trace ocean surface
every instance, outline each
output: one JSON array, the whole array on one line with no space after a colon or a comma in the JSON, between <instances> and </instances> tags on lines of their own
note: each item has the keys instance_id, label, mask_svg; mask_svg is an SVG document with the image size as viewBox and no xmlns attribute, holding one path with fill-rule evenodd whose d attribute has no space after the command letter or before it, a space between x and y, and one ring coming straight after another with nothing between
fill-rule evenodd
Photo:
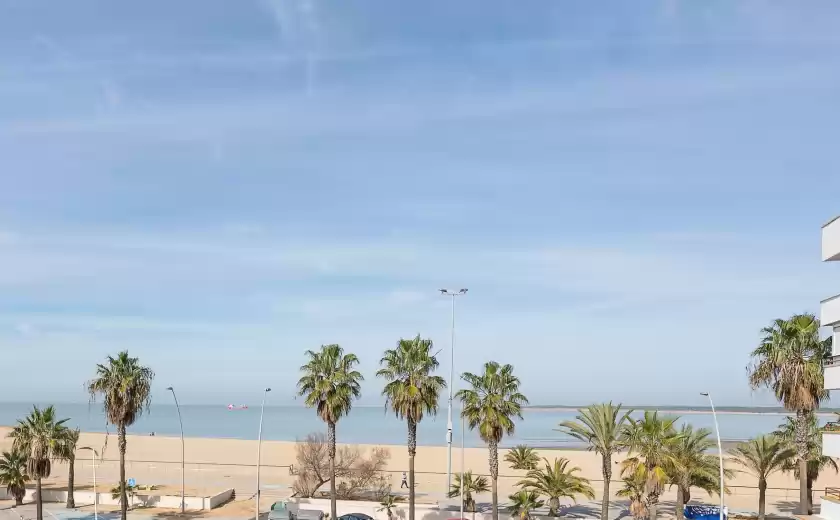
<instances>
[{"instance_id":1,"label":"ocean surface","mask_svg":"<svg viewBox=\"0 0 840 520\"><path fill-rule=\"evenodd\" d=\"M229 411L225 405L181 405L185 437L257 439L260 407ZM339 442L400 445L406 443L406 424L385 411L383 407L366 407L358 406L339 422L337 432ZM517 421L515 434L503 440L503 447L521 443L544 448L568 448L581 447L580 443L556 430L561 421L574 419L575 412L525 410L522 421ZM311 409L298 406L266 406L263 429L263 439L292 441L303 438L310 432L325 432L325 426ZM727 441L739 441L774 430L784 420L784 415L760 413L748 414L724 414L718 413L722 440ZM150 411L129 428L129 433L174 436L179 435L179 424L175 405L153 404ZM68 424L84 431L115 432L113 426L106 426L105 417L100 404L55 404L59 418L69 418ZM418 426L418 445L446 445L446 408L436 417L425 418ZM32 409L32 403L0 403L0 426L12 426ZM711 413L694 413L681 415L678 424L686 423L715 430ZM465 445L473 447L484 446L477 434L468 430L465 434ZM454 420L454 444L461 445L460 420L456 409L453 414ZM832 418L824 416L819 419L823 423Z\"/></svg>"}]
</instances>

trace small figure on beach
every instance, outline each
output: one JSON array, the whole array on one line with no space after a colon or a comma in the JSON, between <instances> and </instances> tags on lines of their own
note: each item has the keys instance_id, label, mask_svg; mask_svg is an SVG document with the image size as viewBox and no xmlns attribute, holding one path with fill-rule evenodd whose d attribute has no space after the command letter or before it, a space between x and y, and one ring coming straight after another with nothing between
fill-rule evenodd
<instances>
[{"instance_id":1,"label":"small figure on beach","mask_svg":"<svg viewBox=\"0 0 840 520\"><path fill-rule=\"evenodd\" d=\"M400 487L401 489L404 488L408 488L407 475L404 471L402 474L402 479Z\"/></svg>"}]
</instances>

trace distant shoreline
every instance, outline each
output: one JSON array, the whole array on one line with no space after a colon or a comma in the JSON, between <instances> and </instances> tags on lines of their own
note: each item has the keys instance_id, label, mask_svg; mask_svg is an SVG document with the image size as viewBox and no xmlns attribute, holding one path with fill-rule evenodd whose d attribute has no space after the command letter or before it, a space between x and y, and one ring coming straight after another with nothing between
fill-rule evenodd
<instances>
[{"instance_id":1,"label":"distant shoreline","mask_svg":"<svg viewBox=\"0 0 840 520\"><path fill-rule=\"evenodd\" d=\"M641 411L655 411L674 414L688 415L697 414L712 414L711 408L700 408L658 407L644 406L640 407L622 406L622 409L628 410ZM768 407L767 411L759 408L749 409L738 409L724 408L715 410L717 414L724 415L776 415L780 416L795 415L793 412L778 408L772 408ZM584 407L562 406L531 406L524 409L528 411L539 412L575 412ZM840 413L840 410L831 409L816 411L816 416L833 416Z\"/></svg>"}]
</instances>

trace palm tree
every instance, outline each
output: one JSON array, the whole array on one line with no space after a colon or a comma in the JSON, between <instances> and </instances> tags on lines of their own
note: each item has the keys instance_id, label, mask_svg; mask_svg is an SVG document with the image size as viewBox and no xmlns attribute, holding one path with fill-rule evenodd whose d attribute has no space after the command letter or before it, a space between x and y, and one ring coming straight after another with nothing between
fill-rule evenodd
<instances>
[{"instance_id":1,"label":"palm tree","mask_svg":"<svg viewBox=\"0 0 840 520\"><path fill-rule=\"evenodd\" d=\"M758 481L759 499L758 520L765 520L767 479L771 474L783 470L788 462L796 456L795 450L789 445L774 435L762 435L746 442L740 443L729 452L733 461L757 477Z\"/></svg>"},{"instance_id":2,"label":"palm tree","mask_svg":"<svg viewBox=\"0 0 840 520\"><path fill-rule=\"evenodd\" d=\"M598 453L602 460L602 473L604 485L601 512L601 520L608 520L609 515L610 487L610 481L612 477L612 455L618 452L624 448L621 433L627 419L632 410L621 414L621 404L615 405L610 402L601 404L595 404L583 409L578 410L577 421L565 421L560 424L561 431L577 439L587 443L587 449Z\"/></svg>"},{"instance_id":3,"label":"palm tree","mask_svg":"<svg viewBox=\"0 0 840 520\"><path fill-rule=\"evenodd\" d=\"M316 409L317 414L328 426L331 504L330 519L337 519L336 503L335 461L336 449L336 424L340 418L348 414L352 407L352 400L361 396L360 383L363 379L363 375L353 368L360 362L353 353L344 354L343 348L336 344L322 345L320 352L308 350L305 354L309 361L299 369L304 373L298 382L298 394L304 397L306 406Z\"/></svg>"},{"instance_id":4,"label":"palm tree","mask_svg":"<svg viewBox=\"0 0 840 520\"><path fill-rule=\"evenodd\" d=\"M710 455L706 452L716 444L710 437L711 432L704 428L696 430L690 425L683 425L676 438L674 443L669 444L670 455L667 460L666 472L668 476L670 485L677 487L676 515L678 520L682 520L684 516L684 505L691 500L691 488L696 487L705 491L711 496L720 490L719 460L717 456Z\"/></svg>"},{"instance_id":5,"label":"palm tree","mask_svg":"<svg viewBox=\"0 0 840 520\"><path fill-rule=\"evenodd\" d=\"M491 361L484 364L484 372L480 375L465 373L460 377L473 388L459 390L457 396L462 402L462 416L467 422L471 430L478 428L481 439L487 443L489 451L489 465L492 481L492 519L498 520L498 495L497 491L498 471L498 445L505 434L512 435L515 430L514 418L522 418L521 407L529 402L519 391L520 380L513 374L513 367L508 364L503 366L496 362Z\"/></svg>"},{"instance_id":6,"label":"palm tree","mask_svg":"<svg viewBox=\"0 0 840 520\"><path fill-rule=\"evenodd\" d=\"M539 464L540 460L535 450L525 445L520 444L509 450L507 454L505 455L504 460L510 464L512 470L524 470L529 471L536 468Z\"/></svg>"},{"instance_id":7,"label":"palm tree","mask_svg":"<svg viewBox=\"0 0 840 520\"><path fill-rule=\"evenodd\" d=\"M122 351L116 357L108 356L106 364L97 364L95 377L87 383L87 388L93 402L101 393L107 422L117 427L120 462L120 481L121 519L127 520L127 497L125 471L126 429L134 423L151 404L151 386L155 373L149 368L140 364L138 358L129 356L128 351Z\"/></svg>"},{"instance_id":8,"label":"palm tree","mask_svg":"<svg viewBox=\"0 0 840 520\"><path fill-rule=\"evenodd\" d=\"M581 469L577 467L569 467L569 459L556 457L552 464L547 459L543 459L544 465L543 469L534 469L528 472L526 478L518 483L523 489L536 492L538 495L549 499L549 516L556 516L559 508L559 499L564 496L576 502L576 495L582 495L593 500L595 495L588 479L575 475Z\"/></svg>"},{"instance_id":9,"label":"palm tree","mask_svg":"<svg viewBox=\"0 0 840 520\"><path fill-rule=\"evenodd\" d=\"M473 494L485 493L489 491L488 483L486 477L482 475L474 475L471 471L467 471L462 474L454 474L454 481L448 494L449 498L461 497L461 483L464 482L463 499L463 505L464 511L472 512L475 519L476 505L476 501Z\"/></svg>"},{"instance_id":10,"label":"palm tree","mask_svg":"<svg viewBox=\"0 0 840 520\"><path fill-rule=\"evenodd\" d=\"M27 417L19 421L8 436L13 439L13 450L27 457L27 464L26 473L36 481L36 514L37 520L43 520L42 495L42 479L50 476L51 470L51 459L60 459L62 455L62 444L67 428L64 424L68 419L56 420L54 406L49 406L40 410L36 405Z\"/></svg>"},{"instance_id":11,"label":"palm tree","mask_svg":"<svg viewBox=\"0 0 840 520\"><path fill-rule=\"evenodd\" d=\"M389 520L393 520L393 511L396 507L398 502L402 501L402 497L388 493L380 502L380 506L376 511L385 511L387 515Z\"/></svg>"},{"instance_id":12,"label":"palm tree","mask_svg":"<svg viewBox=\"0 0 840 520\"><path fill-rule=\"evenodd\" d=\"M679 417L659 417L656 411L645 411L643 418L638 420L629 418L622 431L622 437L629 450L629 456L622 464L622 470L623 476L644 479L645 483L645 504L651 520L656 519L658 501L664 487L668 483L669 479L666 469L670 464L672 456L672 447L677 441L677 433L673 425Z\"/></svg>"},{"instance_id":13,"label":"palm tree","mask_svg":"<svg viewBox=\"0 0 840 520\"><path fill-rule=\"evenodd\" d=\"M630 476L623 478L624 487L619 490L616 495L623 498L628 498L630 502L629 510L635 519L642 519L648 517L648 511L645 502L645 492L647 481L646 477L642 474L634 474Z\"/></svg>"},{"instance_id":14,"label":"palm tree","mask_svg":"<svg viewBox=\"0 0 840 520\"><path fill-rule=\"evenodd\" d=\"M130 485L126 482L123 482L123 485L119 485L112 488L111 491L112 499L121 499L121 504L126 495L130 500L132 508L135 496L136 498L139 486L135 485ZM122 493L125 492L125 495Z\"/></svg>"},{"instance_id":15,"label":"palm tree","mask_svg":"<svg viewBox=\"0 0 840 520\"><path fill-rule=\"evenodd\" d=\"M388 349L380 361L381 368L376 375L388 381L382 392L386 399L386 407L390 406L397 417L406 420L408 428L409 478L409 520L414 520L415 512L415 473L414 469L417 439L417 424L423 419L424 414L437 415L439 396L442 389L447 388L444 378L432 374L437 368L439 364L435 356L431 353L432 341L427 339L421 339L419 334L411 340L400 339L395 349Z\"/></svg>"},{"instance_id":16,"label":"palm tree","mask_svg":"<svg viewBox=\"0 0 840 520\"><path fill-rule=\"evenodd\" d=\"M813 484L819 476L822 470L828 467L838 471L838 465L834 459L822 454L822 433L816 416L812 411L807 413L805 419L807 454L807 471L806 475L807 507L808 514L812 514L813 508ZM786 416L784 423L780 424L774 434L788 446L795 449L796 445L795 441L797 432L798 421ZM787 472L792 472L795 478L800 480L800 467L792 456L786 461L783 470Z\"/></svg>"},{"instance_id":17,"label":"palm tree","mask_svg":"<svg viewBox=\"0 0 840 520\"><path fill-rule=\"evenodd\" d=\"M3 452L0 461L0 486L6 486L7 493L15 499L16 506L20 506L25 495L26 491L25 485L29 478L27 471L27 460L24 454L13 450L12 452Z\"/></svg>"},{"instance_id":18,"label":"palm tree","mask_svg":"<svg viewBox=\"0 0 840 520\"><path fill-rule=\"evenodd\" d=\"M540 500L539 495L534 491L528 491L524 489L508 496L511 503L508 507L508 511L513 515L518 516L522 520L527 520L531 518L531 512L536 509L544 506L544 501Z\"/></svg>"},{"instance_id":19,"label":"palm tree","mask_svg":"<svg viewBox=\"0 0 840 520\"><path fill-rule=\"evenodd\" d=\"M762 387L770 388L785 408L796 413L796 425L795 442L800 473L807 473L808 448L807 441L807 414L819 407L820 402L828 398L828 393L824 388L823 369L825 360L830 356L831 338L819 340L819 320L812 314L798 314L786 320L778 319L762 330L763 337L759 346L752 351L752 362L748 369L750 386L754 389ZM800 505L798 513L807 515L808 503L807 479L800 480Z\"/></svg>"},{"instance_id":20,"label":"palm tree","mask_svg":"<svg viewBox=\"0 0 840 520\"><path fill-rule=\"evenodd\" d=\"M68 491L66 503L66 508L75 508L74 492L75 472L75 453L79 438L80 432L79 428L73 429L68 428L61 447L62 454L62 458L68 462Z\"/></svg>"}]
</instances>

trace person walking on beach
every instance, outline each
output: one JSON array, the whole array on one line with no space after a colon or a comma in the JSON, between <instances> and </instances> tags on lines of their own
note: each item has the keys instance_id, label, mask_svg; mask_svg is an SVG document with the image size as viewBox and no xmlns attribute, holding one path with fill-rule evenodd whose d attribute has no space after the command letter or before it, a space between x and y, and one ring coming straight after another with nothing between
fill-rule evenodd
<instances>
[{"instance_id":1,"label":"person walking on beach","mask_svg":"<svg viewBox=\"0 0 840 520\"><path fill-rule=\"evenodd\" d=\"M400 487L401 489L404 488L408 488L407 476L405 472L403 472L402 475L402 479Z\"/></svg>"}]
</instances>

